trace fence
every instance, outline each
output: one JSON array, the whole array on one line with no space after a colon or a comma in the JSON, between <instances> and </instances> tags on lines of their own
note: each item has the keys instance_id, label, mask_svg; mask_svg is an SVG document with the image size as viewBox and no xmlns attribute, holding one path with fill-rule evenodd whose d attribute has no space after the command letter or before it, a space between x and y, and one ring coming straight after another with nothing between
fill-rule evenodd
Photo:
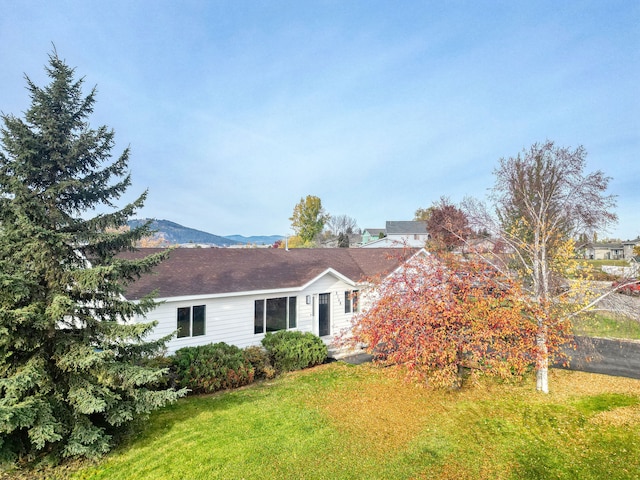
<instances>
[{"instance_id":1,"label":"fence","mask_svg":"<svg viewBox=\"0 0 640 480\"><path fill-rule=\"evenodd\" d=\"M627 267L619 266L613 266L605 265L601 267L602 271L609 274L622 277L627 278L637 277L639 274L640 266L636 263L631 266Z\"/></svg>"}]
</instances>

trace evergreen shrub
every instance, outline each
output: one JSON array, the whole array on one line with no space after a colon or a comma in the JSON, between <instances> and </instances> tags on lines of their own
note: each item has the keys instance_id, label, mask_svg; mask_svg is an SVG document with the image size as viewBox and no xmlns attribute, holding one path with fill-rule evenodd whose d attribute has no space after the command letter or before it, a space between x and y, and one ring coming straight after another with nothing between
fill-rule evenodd
<instances>
[{"instance_id":1,"label":"evergreen shrub","mask_svg":"<svg viewBox=\"0 0 640 480\"><path fill-rule=\"evenodd\" d=\"M254 368L244 355L243 350L235 346L220 342L219 343L183 348L178 350L173 357L173 365L179 385L190 389L192 393L210 393L221 390L240 387L249 384L254 381Z\"/></svg>"},{"instance_id":2,"label":"evergreen shrub","mask_svg":"<svg viewBox=\"0 0 640 480\"><path fill-rule=\"evenodd\" d=\"M288 330L282 330L274 333L268 332L262 341L262 344L268 352L271 363L277 372L284 372L303 369L323 363L327 357L328 351L327 347L319 337L309 332L303 332Z\"/></svg>"},{"instance_id":3,"label":"evergreen shrub","mask_svg":"<svg viewBox=\"0 0 640 480\"><path fill-rule=\"evenodd\" d=\"M249 346L244 349L244 357L254 368L255 379L269 379L274 378L276 374L276 370L271 364L268 352L262 346Z\"/></svg>"}]
</instances>

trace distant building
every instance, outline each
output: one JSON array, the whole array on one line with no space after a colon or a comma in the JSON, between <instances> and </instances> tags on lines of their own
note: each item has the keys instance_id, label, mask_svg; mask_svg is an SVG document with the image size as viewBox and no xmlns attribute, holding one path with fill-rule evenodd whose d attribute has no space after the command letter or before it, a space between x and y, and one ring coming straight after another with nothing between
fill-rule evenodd
<instances>
[{"instance_id":1,"label":"distant building","mask_svg":"<svg viewBox=\"0 0 640 480\"><path fill-rule=\"evenodd\" d=\"M624 247L622 243L590 243L585 246L585 258L595 260L620 260L625 258L624 253Z\"/></svg>"},{"instance_id":2,"label":"distant building","mask_svg":"<svg viewBox=\"0 0 640 480\"><path fill-rule=\"evenodd\" d=\"M635 256L634 253L634 248L639 245L640 245L640 237L639 237L634 240L628 240L624 242L622 242L623 250L623 255L625 259L631 259Z\"/></svg>"},{"instance_id":3,"label":"distant building","mask_svg":"<svg viewBox=\"0 0 640 480\"><path fill-rule=\"evenodd\" d=\"M353 248L361 246L362 241L362 235L358 233L350 233L346 234L348 238L349 244L349 248ZM340 247L339 242L339 236L334 236L330 238L321 242L321 248L336 248Z\"/></svg>"},{"instance_id":4,"label":"distant building","mask_svg":"<svg viewBox=\"0 0 640 480\"><path fill-rule=\"evenodd\" d=\"M405 247L418 248L424 247L429 239L426 222L422 221L387 221L384 232L386 235L382 238L365 242L365 234L368 232L370 236L372 232L379 231L378 229L367 229L363 235L363 243L362 248L401 248Z\"/></svg>"},{"instance_id":5,"label":"distant building","mask_svg":"<svg viewBox=\"0 0 640 480\"><path fill-rule=\"evenodd\" d=\"M386 236L386 230L382 228L368 228L363 231L362 236L362 244L370 243L375 240L377 240Z\"/></svg>"}]
</instances>

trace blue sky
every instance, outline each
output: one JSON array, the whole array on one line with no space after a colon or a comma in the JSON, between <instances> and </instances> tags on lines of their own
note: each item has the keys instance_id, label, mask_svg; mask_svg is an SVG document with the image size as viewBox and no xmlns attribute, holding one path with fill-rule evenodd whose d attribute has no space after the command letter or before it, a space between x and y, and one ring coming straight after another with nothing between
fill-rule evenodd
<instances>
[{"instance_id":1,"label":"blue sky","mask_svg":"<svg viewBox=\"0 0 640 480\"><path fill-rule=\"evenodd\" d=\"M586 147L588 171L601 169L612 178L609 192L618 196L619 224L600 236L637 238L640 231L640 1L511 2L359 1L0 1L0 111L20 115L29 105L23 73L42 86L46 81L43 67L52 48L85 78L87 88L97 85L98 95L92 126L106 124L116 131L117 153L130 144L133 185L124 203L148 188L150 196L139 216L170 220L219 235L291 234L289 218L297 201L309 194L320 197L327 213L351 215L362 228L383 228L386 220L410 220L419 207L427 207L444 194L456 202L469 195L483 199L494 182L493 171L501 157L514 156L537 141L553 140L562 147Z\"/></svg>"}]
</instances>

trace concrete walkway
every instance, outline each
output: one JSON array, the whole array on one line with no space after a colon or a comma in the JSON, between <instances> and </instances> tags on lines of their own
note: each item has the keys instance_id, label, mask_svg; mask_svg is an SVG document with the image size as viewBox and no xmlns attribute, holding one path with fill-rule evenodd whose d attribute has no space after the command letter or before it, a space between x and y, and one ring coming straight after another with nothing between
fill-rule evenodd
<instances>
[{"instance_id":1,"label":"concrete walkway","mask_svg":"<svg viewBox=\"0 0 640 480\"><path fill-rule=\"evenodd\" d=\"M346 363L357 365L364 363L369 362L373 359L372 355L362 352L363 353L358 353L350 355L346 355L344 357L337 359Z\"/></svg>"}]
</instances>

